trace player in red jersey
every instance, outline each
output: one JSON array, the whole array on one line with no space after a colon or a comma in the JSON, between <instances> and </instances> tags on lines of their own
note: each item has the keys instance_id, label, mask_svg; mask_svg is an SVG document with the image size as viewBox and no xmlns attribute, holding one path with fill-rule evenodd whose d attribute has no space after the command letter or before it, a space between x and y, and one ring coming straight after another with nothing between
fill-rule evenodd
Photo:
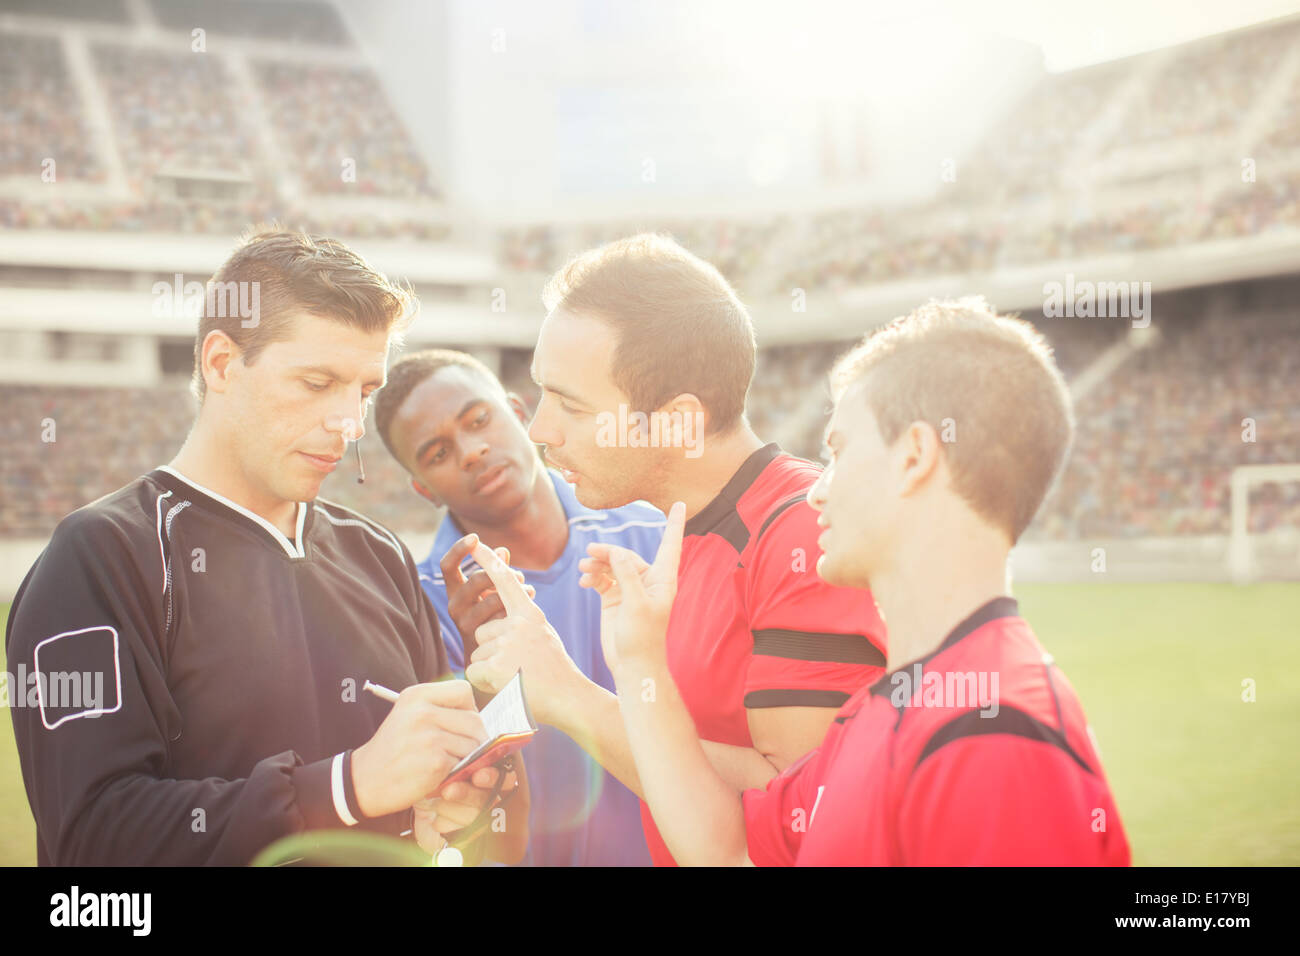
<instances>
[{"instance_id":1,"label":"player in red jersey","mask_svg":"<svg viewBox=\"0 0 1300 956\"><path fill-rule=\"evenodd\" d=\"M572 262L550 282L545 297L549 312L540 333L532 370L544 393L529 432L588 508L613 508L641 498L664 510L680 499L688 509L677 601L667 639L668 664L708 756L737 801L743 788L759 787L820 742L841 704L884 672L884 628L869 592L830 585L817 576L817 516L805 500L821 469L758 439L744 418L744 403L756 364L754 335L749 315L718 271L662 236L637 236L591 251ZM536 718L564 730L638 795L642 792L614 695L586 678L565 655L561 641L542 619L493 621L481 626L466 678L485 690L496 690L521 668ZM653 862L673 863L644 807L643 821ZM637 686L637 697L653 698L655 687Z\"/></svg>"},{"instance_id":2,"label":"player in red jersey","mask_svg":"<svg viewBox=\"0 0 1300 956\"><path fill-rule=\"evenodd\" d=\"M598 548L585 580L603 593L602 638L645 797L675 858L693 864L906 865L1128 865L1129 846L1078 699L1007 595L1007 555L1037 510L1066 456L1074 425L1068 392L1044 340L1026 323L996 315L979 299L931 304L877 332L842 360L831 375L838 401L826 437L832 460L810 497L824 529L818 573L829 582L871 588L890 628L887 676L856 693L838 714L821 746L761 788L737 796L706 759L676 686L665 639L680 584L676 572L684 509L673 506L662 549L652 566L620 548ZM660 689L652 703L635 693L647 680Z\"/></svg>"}]
</instances>

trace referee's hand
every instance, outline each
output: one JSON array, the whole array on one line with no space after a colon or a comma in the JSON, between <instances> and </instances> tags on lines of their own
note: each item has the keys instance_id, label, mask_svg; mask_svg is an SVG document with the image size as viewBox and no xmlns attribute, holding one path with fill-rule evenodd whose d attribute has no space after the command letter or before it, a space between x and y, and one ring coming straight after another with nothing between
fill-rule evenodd
<instances>
[{"instance_id":1,"label":"referee's hand","mask_svg":"<svg viewBox=\"0 0 1300 956\"><path fill-rule=\"evenodd\" d=\"M360 810L368 817L380 816L408 808L435 790L457 762L474 751L487 735L475 705L471 686L463 680L416 684L401 691L392 709L371 739L354 751L352 758L353 783Z\"/></svg>"},{"instance_id":2,"label":"referee's hand","mask_svg":"<svg viewBox=\"0 0 1300 956\"><path fill-rule=\"evenodd\" d=\"M433 856L446 842L444 838L447 834L471 825L487 805L501 771L494 766L477 769L470 781L458 781L449 785L437 795L428 796L414 804L413 832L418 844ZM518 777L512 769L504 781L498 802L506 797L518 787ZM491 828L484 828L471 838L471 842L486 833L493 832Z\"/></svg>"}]
</instances>

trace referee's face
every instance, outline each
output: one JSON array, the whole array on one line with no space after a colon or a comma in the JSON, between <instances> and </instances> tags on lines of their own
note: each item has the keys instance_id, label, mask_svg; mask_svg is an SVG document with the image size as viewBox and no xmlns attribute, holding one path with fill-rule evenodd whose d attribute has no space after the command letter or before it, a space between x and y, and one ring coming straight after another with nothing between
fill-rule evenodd
<instances>
[{"instance_id":1,"label":"referee's face","mask_svg":"<svg viewBox=\"0 0 1300 956\"><path fill-rule=\"evenodd\" d=\"M222 404L223 430L253 495L269 503L314 500L325 477L337 466L350 441L360 437L370 397L384 383L388 342L387 332L367 332L349 327L342 322L303 313L294 317L289 335L267 345L252 362L234 361Z\"/></svg>"}]
</instances>

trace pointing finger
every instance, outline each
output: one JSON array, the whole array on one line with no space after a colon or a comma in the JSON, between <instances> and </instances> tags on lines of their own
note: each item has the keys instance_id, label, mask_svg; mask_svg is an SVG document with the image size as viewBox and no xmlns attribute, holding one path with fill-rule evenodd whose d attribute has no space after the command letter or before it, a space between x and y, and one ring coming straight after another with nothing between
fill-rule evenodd
<instances>
[{"instance_id":1,"label":"pointing finger","mask_svg":"<svg viewBox=\"0 0 1300 956\"><path fill-rule=\"evenodd\" d=\"M518 616L534 620L545 617L538 607L532 602L522 584L498 555L486 546L480 543L474 550L475 559L491 579L508 616Z\"/></svg>"}]
</instances>

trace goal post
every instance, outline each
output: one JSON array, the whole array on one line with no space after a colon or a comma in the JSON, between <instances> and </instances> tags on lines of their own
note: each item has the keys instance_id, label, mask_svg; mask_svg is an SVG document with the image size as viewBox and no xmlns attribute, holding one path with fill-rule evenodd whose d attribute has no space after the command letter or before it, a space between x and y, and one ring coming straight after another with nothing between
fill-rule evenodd
<instances>
[{"instance_id":1,"label":"goal post","mask_svg":"<svg viewBox=\"0 0 1300 956\"><path fill-rule=\"evenodd\" d=\"M1300 464L1260 464L1239 466L1233 469L1230 478L1231 498L1230 502L1231 524L1228 554L1229 569L1234 583L1247 583L1254 580L1259 571L1254 547L1249 532L1249 510L1250 492L1257 485L1271 483L1300 482Z\"/></svg>"}]
</instances>

